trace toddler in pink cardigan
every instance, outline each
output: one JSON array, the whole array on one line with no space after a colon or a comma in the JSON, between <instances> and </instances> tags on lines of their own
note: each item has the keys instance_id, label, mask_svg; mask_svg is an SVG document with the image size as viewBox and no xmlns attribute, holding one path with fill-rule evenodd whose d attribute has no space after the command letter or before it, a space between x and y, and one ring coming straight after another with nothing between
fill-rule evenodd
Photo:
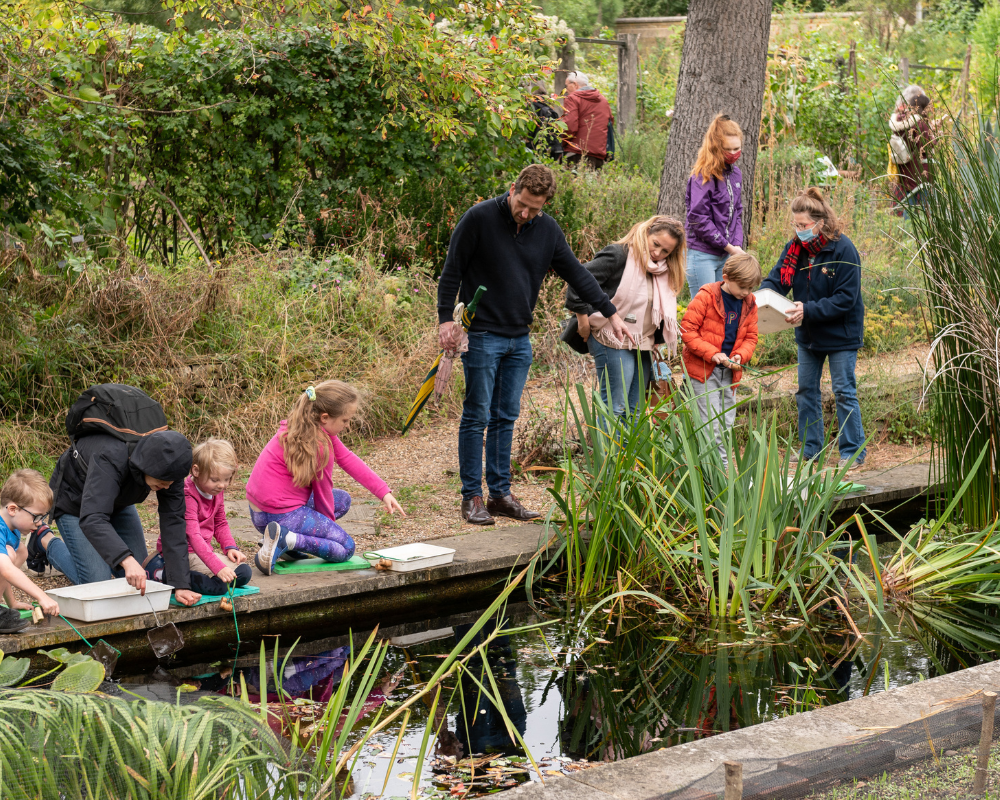
<instances>
[{"instance_id":1,"label":"toddler in pink cardigan","mask_svg":"<svg viewBox=\"0 0 1000 800\"><path fill-rule=\"evenodd\" d=\"M223 491L231 482L237 470L236 452L228 441L211 438L193 449L191 473L184 481L186 527L190 576L192 590L200 594L214 596L226 594L229 586L239 588L248 584L252 577L252 572L230 531L226 515ZM157 552L146 564L147 576L155 580L161 580L163 571L162 546L158 539L156 546ZM219 543L224 559L213 551L213 540Z\"/></svg>"},{"instance_id":2,"label":"toddler in pink cardigan","mask_svg":"<svg viewBox=\"0 0 1000 800\"><path fill-rule=\"evenodd\" d=\"M333 462L379 499L387 512L405 514L384 481L340 441L337 435L346 428L357 411L360 395L354 387L336 380L328 380L308 389L299 396L286 421L281 422L278 433L271 439L257 459L247 484L246 492L253 524L264 536L261 549L254 558L258 569L269 576L278 558L295 553L319 557L330 562L342 562L352 558L355 548L353 538L336 522L349 510L351 498L348 492L333 487Z\"/></svg>"}]
</instances>

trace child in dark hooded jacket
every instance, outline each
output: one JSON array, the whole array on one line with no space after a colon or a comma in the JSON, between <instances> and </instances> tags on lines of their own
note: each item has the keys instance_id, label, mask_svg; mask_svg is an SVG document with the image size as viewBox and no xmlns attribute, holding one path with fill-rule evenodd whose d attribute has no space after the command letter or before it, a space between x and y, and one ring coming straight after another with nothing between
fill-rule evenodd
<instances>
[{"instance_id":1,"label":"child in dark hooded jacket","mask_svg":"<svg viewBox=\"0 0 1000 800\"><path fill-rule=\"evenodd\" d=\"M181 433L168 430L149 434L140 440L129 455L129 445L109 435L95 434L80 438L75 446L80 457L67 459L60 486L51 486L56 493L53 517L62 538L56 537L48 526L39 526L28 540L28 567L38 575L49 562L75 585L125 577L134 588L145 592L146 573L141 564L148 558L144 532L136 507L153 491L157 493L159 524L165 567L164 581L174 587L177 601L190 606L201 597L190 590L185 517L184 479L192 467L191 445ZM84 472L80 461L89 465Z\"/></svg>"}]
</instances>

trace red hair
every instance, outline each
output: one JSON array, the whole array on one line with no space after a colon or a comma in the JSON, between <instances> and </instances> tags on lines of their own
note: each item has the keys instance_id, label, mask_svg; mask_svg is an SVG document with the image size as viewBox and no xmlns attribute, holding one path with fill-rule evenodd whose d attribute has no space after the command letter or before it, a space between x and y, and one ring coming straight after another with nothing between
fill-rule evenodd
<instances>
[{"instance_id":1,"label":"red hair","mask_svg":"<svg viewBox=\"0 0 1000 800\"><path fill-rule=\"evenodd\" d=\"M721 113L716 115L710 124L705 134L702 145L698 153L691 175L700 177L704 185L710 178L723 179L727 165L725 158L724 141L726 136L737 136L743 142L743 133L739 125L727 115Z\"/></svg>"}]
</instances>

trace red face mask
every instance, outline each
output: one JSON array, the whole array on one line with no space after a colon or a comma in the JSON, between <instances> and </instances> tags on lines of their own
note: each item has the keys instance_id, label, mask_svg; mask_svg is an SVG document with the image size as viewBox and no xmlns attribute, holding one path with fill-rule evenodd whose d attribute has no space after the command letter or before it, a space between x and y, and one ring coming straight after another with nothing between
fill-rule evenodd
<instances>
[{"instance_id":1,"label":"red face mask","mask_svg":"<svg viewBox=\"0 0 1000 800\"><path fill-rule=\"evenodd\" d=\"M741 150L734 153L726 152L724 154L725 159L728 164L732 164L736 162L739 158L741 154Z\"/></svg>"}]
</instances>

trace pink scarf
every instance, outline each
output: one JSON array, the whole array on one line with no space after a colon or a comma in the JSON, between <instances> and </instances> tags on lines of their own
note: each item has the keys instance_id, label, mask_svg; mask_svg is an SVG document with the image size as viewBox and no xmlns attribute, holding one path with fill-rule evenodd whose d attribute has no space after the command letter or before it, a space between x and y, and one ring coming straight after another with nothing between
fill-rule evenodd
<instances>
[{"instance_id":1,"label":"pink scarf","mask_svg":"<svg viewBox=\"0 0 1000 800\"><path fill-rule=\"evenodd\" d=\"M674 356L679 335L679 327L677 321L677 294L671 287L667 261L649 262L645 273L638 265L630 246L625 268L618 288L612 302L619 309L630 305L630 299L645 293L646 274L652 276L652 321L655 329L663 325L663 338L670 354ZM635 340L641 340L644 317L638 314L635 322L624 322ZM611 330L607 328L601 335L610 344L620 349L633 349L632 343L619 341ZM592 330L599 331L605 328L608 319L596 312L590 316Z\"/></svg>"}]
</instances>

